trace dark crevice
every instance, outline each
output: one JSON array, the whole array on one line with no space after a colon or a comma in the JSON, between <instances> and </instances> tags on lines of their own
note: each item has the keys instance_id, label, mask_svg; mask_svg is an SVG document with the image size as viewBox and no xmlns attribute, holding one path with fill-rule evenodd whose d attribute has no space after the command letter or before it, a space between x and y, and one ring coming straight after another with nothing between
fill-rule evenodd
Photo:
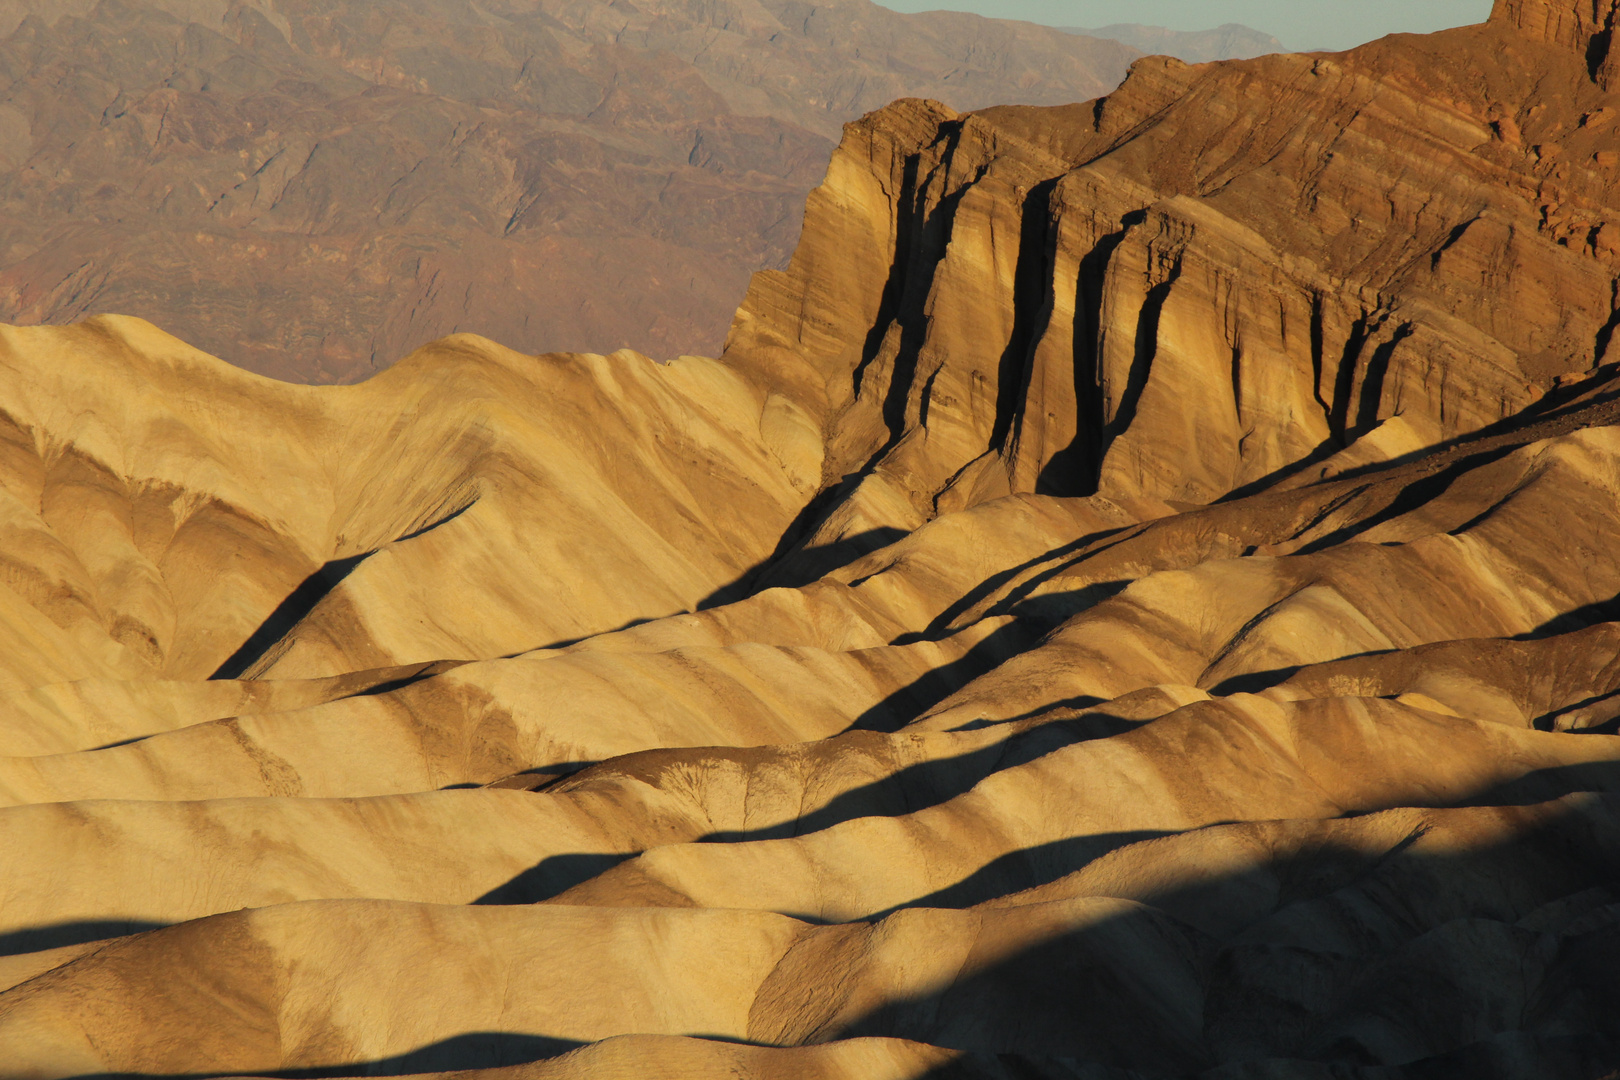
<instances>
[{"instance_id":1,"label":"dark crevice","mask_svg":"<svg viewBox=\"0 0 1620 1080\"><path fill-rule=\"evenodd\" d=\"M1104 449L1127 431L1134 421L1141 398L1145 391L1157 352L1160 319L1165 305L1182 268L1179 256L1172 266L1167 279L1149 290L1140 310L1136 332L1133 361L1117 413L1104 430Z\"/></svg>"},{"instance_id":2,"label":"dark crevice","mask_svg":"<svg viewBox=\"0 0 1620 1080\"><path fill-rule=\"evenodd\" d=\"M889 432L887 442L870 459L869 468L873 468L905 435L907 407L930 324L926 314L926 305L945 249L948 245L958 206L966 194L983 175L982 166L974 180L941 197L938 206L928 215L916 242L921 256L914 270L902 269L902 293L900 305L893 316L900 329L898 346L889 383L882 406L882 419ZM887 327L874 326L879 345L887 336ZM940 169L948 171L952 154L948 153Z\"/></svg>"},{"instance_id":3,"label":"dark crevice","mask_svg":"<svg viewBox=\"0 0 1620 1080\"><path fill-rule=\"evenodd\" d=\"M1332 405L1322 397L1322 382L1325 364L1325 315L1326 297L1321 293L1312 294L1310 325L1311 356L1313 376L1312 393L1331 429L1332 419Z\"/></svg>"},{"instance_id":4,"label":"dark crevice","mask_svg":"<svg viewBox=\"0 0 1620 1080\"><path fill-rule=\"evenodd\" d=\"M921 176L921 154L906 158L896 226L896 248L875 320L867 333L860 360L852 376L852 399L859 399L893 329L899 329L892 371L879 409L888 437L860 466L827 487L803 509L780 540L774 554L737 581L703 601L700 610L740 600L762 587L779 585L777 568L792 561L792 576L802 578L812 569L797 557L805 552L805 543L837 507L882 461L905 436L907 410L929 324L925 309L961 201L989 167L981 164L974 177L942 196L932 210L925 213L926 189L935 176L948 175L960 139L962 122L943 123L940 138L946 145L939 163L926 179ZM813 564L822 575L874 549L870 544L846 544L835 552L831 544ZM872 541L880 531L893 533L887 543L904 534L896 530L874 530L865 538Z\"/></svg>"},{"instance_id":5,"label":"dark crevice","mask_svg":"<svg viewBox=\"0 0 1620 1080\"><path fill-rule=\"evenodd\" d=\"M1059 179L1055 178L1034 186L1023 201L1020 242L1014 277L1013 328L999 361L996 412L988 449L1004 450L1023 408L1033 371L1032 352L1049 327L1054 306L1052 245L1055 239L1051 218L1051 200Z\"/></svg>"},{"instance_id":6,"label":"dark crevice","mask_svg":"<svg viewBox=\"0 0 1620 1080\"><path fill-rule=\"evenodd\" d=\"M1593 36L1589 41L1586 53L1586 61L1589 77L1595 82L1599 81L1601 70L1610 53L1613 40L1615 12L1611 10L1606 17L1604 28Z\"/></svg>"},{"instance_id":7,"label":"dark crevice","mask_svg":"<svg viewBox=\"0 0 1620 1080\"><path fill-rule=\"evenodd\" d=\"M1611 282L1611 314L1606 322L1599 330L1595 338L1593 363L1594 367L1603 364L1611 345L1616 330L1620 328L1620 280Z\"/></svg>"},{"instance_id":8,"label":"dark crevice","mask_svg":"<svg viewBox=\"0 0 1620 1080\"><path fill-rule=\"evenodd\" d=\"M879 354L889 326L897 316L905 290L906 271L910 264L917 225L919 195L916 190L921 155L910 155L905 161L902 172L902 182L895 233L896 245L891 268L880 297L878 315L869 329L862 349L861 358L852 375L853 396L859 398L868 369Z\"/></svg>"},{"instance_id":9,"label":"dark crevice","mask_svg":"<svg viewBox=\"0 0 1620 1080\"><path fill-rule=\"evenodd\" d=\"M1102 395L1100 349L1102 310L1108 270L1114 255L1131 228L1145 221L1145 211L1136 211L1122 217L1120 230L1101 237L1078 263L1073 344L1074 381L1076 397L1076 435L1070 446L1055 454L1044 468L1036 486L1039 493L1094 494L1098 488L1104 442L1103 438L1105 403Z\"/></svg>"},{"instance_id":10,"label":"dark crevice","mask_svg":"<svg viewBox=\"0 0 1620 1080\"><path fill-rule=\"evenodd\" d=\"M1395 330L1390 339L1378 347L1368 361L1359 396L1357 426L1364 429L1369 429L1377 424L1386 376L1395 352L1401 343L1412 335L1413 329L1410 324L1402 324Z\"/></svg>"},{"instance_id":11,"label":"dark crevice","mask_svg":"<svg viewBox=\"0 0 1620 1080\"><path fill-rule=\"evenodd\" d=\"M1353 323L1342 353L1338 368L1335 374L1335 384L1330 414L1330 431L1348 444L1348 432L1352 422L1349 418L1351 393L1358 360L1371 332L1377 328L1377 323L1371 321L1371 316L1364 314Z\"/></svg>"},{"instance_id":12,"label":"dark crevice","mask_svg":"<svg viewBox=\"0 0 1620 1080\"><path fill-rule=\"evenodd\" d=\"M1468 221L1460 223L1450 230L1445 241L1431 253L1431 271L1438 270L1439 264L1443 255L1460 241L1471 226L1480 220L1478 216Z\"/></svg>"}]
</instances>

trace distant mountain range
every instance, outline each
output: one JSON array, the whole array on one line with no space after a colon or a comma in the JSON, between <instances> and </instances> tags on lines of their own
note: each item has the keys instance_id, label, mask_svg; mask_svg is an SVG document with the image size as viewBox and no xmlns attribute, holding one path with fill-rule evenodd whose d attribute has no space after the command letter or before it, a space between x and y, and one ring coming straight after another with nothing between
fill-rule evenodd
<instances>
[{"instance_id":1,"label":"distant mountain range","mask_svg":"<svg viewBox=\"0 0 1620 1080\"><path fill-rule=\"evenodd\" d=\"M1138 53L1118 42L1074 37L1057 29L955 13L901 15L864 0L484 0L0 0L0 322L67 323L99 313L137 314L236 364L293 381L353 381L452 331L478 331L525 352L633 347L659 357L717 351L752 271L784 265L797 240L806 194L821 180L842 125L899 97L931 97L963 110L1006 102L1052 104L1092 99L1115 88Z\"/></svg>"},{"instance_id":2,"label":"distant mountain range","mask_svg":"<svg viewBox=\"0 0 1620 1080\"><path fill-rule=\"evenodd\" d=\"M1240 24L1227 24L1206 31L1178 31L1161 27L1122 23L1093 29L1065 28L1071 33L1118 41L1149 55L1169 55L1190 63L1198 63L1229 59L1245 59L1288 51L1276 37Z\"/></svg>"}]
</instances>

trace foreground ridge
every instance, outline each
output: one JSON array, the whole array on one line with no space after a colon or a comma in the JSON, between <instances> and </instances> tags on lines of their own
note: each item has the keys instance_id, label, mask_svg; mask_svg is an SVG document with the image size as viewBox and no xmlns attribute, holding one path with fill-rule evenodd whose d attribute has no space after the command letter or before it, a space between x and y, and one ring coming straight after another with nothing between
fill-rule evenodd
<instances>
[{"instance_id":1,"label":"foreground ridge","mask_svg":"<svg viewBox=\"0 0 1620 1080\"><path fill-rule=\"evenodd\" d=\"M1490 24L1326 54L1203 65L1144 59L1115 94L1088 105L966 113L903 100L847 128L788 271L758 275L721 358L657 364L634 353L523 356L471 335L445 338L358 387L296 388L239 372L134 318L0 332L0 481L8 536L0 601L0 1075L8 1079L425 1076L511 1080L620 1077L1416 1080L1452 1076L1600 1080L1620 1065L1620 575L1620 357L1615 356L1620 106L1607 89L1609 12L1527 0L1499 4Z\"/></svg>"}]
</instances>

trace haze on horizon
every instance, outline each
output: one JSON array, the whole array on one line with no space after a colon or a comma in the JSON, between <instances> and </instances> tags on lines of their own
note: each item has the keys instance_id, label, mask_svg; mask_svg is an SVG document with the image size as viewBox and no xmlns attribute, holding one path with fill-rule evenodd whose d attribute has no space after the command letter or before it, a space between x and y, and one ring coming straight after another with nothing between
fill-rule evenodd
<instances>
[{"instance_id":1,"label":"haze on horizon","mask_svg":"<svg viewBox=\"0 0 1620 1080\"><path fill-rule=\"evenodd\" d=\"M893 10L910 13L942 9L966 11L997 18L1024 20L1053 26L1098 28L1118 23L1137 23L1187 31L1207 30L1228 23L1238 23L1274 35L1292 50L1346 49L1395 32L1425 33L1484 21L1489 16L1493 0L1364 0L1354 5L1319 0L1141 0L1126 5L1115 0L879 0Z\"/></svg>"}]
</instances>

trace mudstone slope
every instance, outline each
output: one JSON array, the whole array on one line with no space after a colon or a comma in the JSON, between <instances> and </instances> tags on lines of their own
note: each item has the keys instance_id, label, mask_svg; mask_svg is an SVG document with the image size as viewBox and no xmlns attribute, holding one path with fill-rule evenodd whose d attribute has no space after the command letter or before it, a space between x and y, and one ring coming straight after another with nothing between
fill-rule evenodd
<instances>
[{"instance_id":1,"label":"mudstone slope","mask_svg":"<svg viewBox=\"0 0 1620 1080\"><path fill-rule=\"evenodd\" d=\"M292 387L237 370L135 318L0 332L4 555L0 610L0 1072L12 1079L454 1075L463 1080L635 1077L1319 1080L1601 1080L1620 1068L1620 555L1620 366L1615 347L1620 130L1607 6L1502 0L1487 25L1324 54L1202 65L1142 59L1116 93L1082 106L957 111L903 100L847 127L788 268L756 276L720 359L517 353L468 334L441 340L357 387Z\"/></svg>"},{"instance_id":2,"label":"mudstone slope","mask_svg":"<svg viewBox=\"0 0 1620 1080\"><path fill-rule=\"evenodd\" d=\"M614 0L4 0L0 12L0 320L17 323L70 323L101 312L138 315L235 364L295 382L357 382L419 346L456 331L474 331L525 352L635 348L661 358L717 351L752 270L784 265L795 244L804 197L820 178L842 123L901 96L929 96L965 109L1009 101L1045 104L1088 99L1115 87L1137 52L1123 45L1034 26L948 13L902 16L864 0Z\"/></svg>"}]
</instances>

